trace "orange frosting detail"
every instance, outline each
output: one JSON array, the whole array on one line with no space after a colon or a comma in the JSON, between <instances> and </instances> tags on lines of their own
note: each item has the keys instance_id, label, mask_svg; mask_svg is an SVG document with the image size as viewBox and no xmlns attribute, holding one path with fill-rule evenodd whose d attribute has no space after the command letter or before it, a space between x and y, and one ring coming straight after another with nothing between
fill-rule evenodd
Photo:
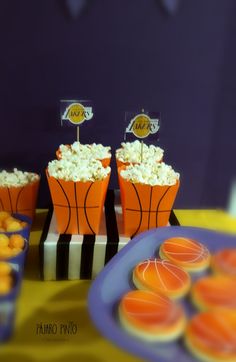
<instances>
[{"instance_id":1,"label":"orange frosting detail","mask_svg":"<svg viewBox=\"0 0 236 362\"><path fill-rule=\"evenodd\" d=\"M179 321L184 315L182 308L177 304L173 302L166 296L159 293L154 293L150 291L138 290L128 292L124 295L121 301L120 307L121 311L127 320L134 325L147 329L158 329L169 328Z\"/></svg>"},{"instance_id":2,"label":"orange frosting detail","mask_svg":"<svg viewBox=\"0 0 236 362\"><path fill-rule=\"evenodd\" d=\"M213 254L212 261L212 266L215 271L221 274L225 274L229 276L236 277L236 249L231 248L233 249L225 249L221 250L214 255Z\"/></svg>"},{"instance_id":3,"label":"orange frosting detail","mask_svg":"<svg viewBox=\"0 0 236 362\"><path fill-rule=\"evenodd\" d=\"M154 291L161 292L165 294L170 296L178 293L182 291L188 291L190 287L190 282L191 282L189 274L181 268L167 260L155 259L149 259L140 263L135 267L133 276L135 280L141 283L146 289L150 289Z\"/></svg>"},{"instance_id":4,"label":"orange frosting detail","mask_svg":"<svg viewBox=\"0 0 236 362\"><path fill-rule=\"evenodd\" d=\"M198 352L208 356L214 360L235 361L236 357L236 312L224 309L217 310L201 313L193 317L188 326L186 332L186 338L190 345L190 350L192 346Z\"/></svg>"},{"instance_id":5,"label":"orange frosting detail","mask_svg":"<svg viewBox=\"0 0 236 362\"><path fill-rule=\"evenodd\" d=\"M236 308L236 279L229 278L222 276L211 276L209 277L205 277L198 280L194 285L192 291L192 296L197 305L203 308L223 307L230 308Z\"/></svg>"},{"instance_id":6,"label":"orange frosting detail","mask_svg":"<svg viewBox=\"0 0 236 362\"><path fill-rule=\"evenodd\" d=\"M194 240L188 238L180 237L176 237L165 240L161 247L161 251L163 254L163 256L170 260L183 266L193 266L191 267L198 266L204 264L209 264L210 260L210 254L207 248L202 244Z\"/></svg>"}]
</instances>

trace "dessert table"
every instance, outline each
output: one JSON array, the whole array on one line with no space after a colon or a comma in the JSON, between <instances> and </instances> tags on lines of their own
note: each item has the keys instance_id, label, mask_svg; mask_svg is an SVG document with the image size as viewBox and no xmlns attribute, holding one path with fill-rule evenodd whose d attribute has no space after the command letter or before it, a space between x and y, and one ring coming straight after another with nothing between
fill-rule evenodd
<instances>
[{"instance_id":1,"label":"dessert table","mask_svg":"<svg viewBox=\"0 0 236 362\"><path fill-rule=\"evenodd\" d=\"M39 265L39 243L48 210L38 209L36 215L30 235L30 246L25 269L21 292L17 304L16 324L14 334L11 339L0 347L0 359L5 362L12 361L24 362L33 361L71 361L104 362L116 361L131 362L140 360L135 356L130 355L103 338L90 319L87 307L87 296L92 280L78 280L44 281L40 280ZM222 210L174 210L175 215L181 226L191 226L207 228L236 234L236 219L232 217Z\"/></svg>"}]
</instances>

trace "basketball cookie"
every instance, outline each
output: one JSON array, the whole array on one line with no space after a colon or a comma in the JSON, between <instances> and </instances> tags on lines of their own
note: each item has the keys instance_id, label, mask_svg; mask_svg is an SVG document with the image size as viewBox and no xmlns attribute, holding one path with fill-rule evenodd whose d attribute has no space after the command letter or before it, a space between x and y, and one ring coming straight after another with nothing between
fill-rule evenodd
<instances>
[{"instance_id":1,"label":"basketball cookie","mask_svg":"<svg viewBox=\"0 0 236 362\"><path fill-rule=\"evenodd\" d=\"M190 272L198 272L203 270L209 267L210 263L210 257L211 259L210 253L206 246L201 243L191 239L183 237L175 237L164 240L160 247L159 254L162 259L167 259L176 264L182 267L186 270Z\"/></svg>"},{"instance_id":2,"label":"basketball cookie","mask_svg":"<svg viewBox=\"0 0 236 362\"><path fill-rule=\"evenodd\" d=\"M180 298L186 295L190 288L191 284L191 280L189 275L186 271L174 264L167 260L155 259L148 259L141 262L134 268L133 273L133 282L135 286L139 289L150 290L154 292L160 292L164 294L173 299Z\"/></svg>"},{"instance_id":3,"label":"basketball cookie","mask_svg":"<svg viewBox=\"0 0 236 362\"><path fill-rule=\"evenodd\" d=\"M185 343L190 352L196 357L203 361L210 362L236 362L236 311L223 309L221 310L216 310L200 313L194 316L187 326L185 334Z\"/></svg>"},{"instance_id":4,"label":"basketball cookie","mask_svg":"<svg viewBox=\"0 0 236 362\"><path fill-rule=\"evenodd\" d=\"M234 279L222 276L207 276L196 281L193 286L191 292L191 298L193 303L197 308L201 310L205 310L222 307L236 310L236 279Z\"/></svg>"},{"instance_id":5,"label":"basketball cookie","mask_svg":"<svg viewBox=\"0 0 236 362\"><path fill-rule=\"evenodd\" d=\"M149 291L139 290L134 291L130 291L123 296L119 305L119 320L124 329L130 333L147 341L154 342L165 342L174 340L181 336L184 330L186 323L185 315L181 306L170 300L167 296Z\"/></svg>"},{"instance_id":6,"label":"basketball cookie","mask_svg":"<svg viewBox=\"0 0 236 362\"><path fill-rule=\"evenodd\" d=\"M212 256L211 265L212 269L215 273L225 275L231 277L236 277L236 248L229 248L227 249L223 249L219 251Z\"/></svg>"}]
</instances>

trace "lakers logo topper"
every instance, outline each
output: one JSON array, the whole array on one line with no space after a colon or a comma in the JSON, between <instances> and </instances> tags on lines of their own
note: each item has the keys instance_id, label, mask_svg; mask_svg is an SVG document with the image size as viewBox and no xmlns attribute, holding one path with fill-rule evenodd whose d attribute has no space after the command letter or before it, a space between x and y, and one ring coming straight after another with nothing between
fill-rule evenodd
<instances>
[{"instance_id":1,"label":"lakers logo topper","mask_svg":"<svg viewBox=\"0 0 236 362\"><path fill-rule=\"evenodd\" d=\"M156 112L144 112L142 109L142 113L138 114L130 113L126 112L126 125L128 120L128 125L125 130L125 140L128 138L137 138L141 139L150 138L158 139L158 133L160 126L160 114Z\"/></svg>"},{"instance_id":2,"label":"lakers logo topper","mask_svg":"<svg viewBox=\"0 0 236 362\"><path fill-rule=\"evenodd\" d=\"M70 124L77 126L79 126L84 122L93 118L93 112L92 105L90 101L68 100L61 100L61 124L64 125L65 123Z\"/></svg>"}]
</instances>

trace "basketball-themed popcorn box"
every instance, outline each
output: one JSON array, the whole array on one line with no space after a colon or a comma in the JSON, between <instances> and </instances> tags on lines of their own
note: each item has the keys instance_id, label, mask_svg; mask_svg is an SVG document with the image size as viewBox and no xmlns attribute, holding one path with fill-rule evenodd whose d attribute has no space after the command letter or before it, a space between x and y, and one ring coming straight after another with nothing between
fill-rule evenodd
<instances>
[{"instance_id":1,"label":"basketball-themed popcorn box","mask_svg":"<svg viewBox=\"0 0 236 362\"><path fill-rule=\"evenodd\" d=\"M111 171L110 167L104 168L100 161L95 160L83 159L77 160L75 163L71 160L60 159L62 160L55 160L50 162L46 171L47 178L52 200L57 222L57 232L63 234L98 234L100 223L107 190Z\"/></svg>"},{"instance_id":2,"label":"basketball-themed popcorn box","mask_svg":"<svg viewBox=\"0 0 236 362\"><path fill-rule=\"evenodd\" d=\"M9 172L4 170L0 172L0 211L5 211L23 214L33 218L35 214L36 205L37 201L40 178L39 174L29 172L25 172L15 169L11 172Z\"/></svg>"},{"instance_id":3,"label":"basketball-themed popcorn box","mask_svg":"<svg viewBox=\"0 0 236 362\"><path fill-rule=\"evenodd\" d=\"M123 166L119 168L118 172L124 227L124 234L132 237L139 233L152 228L167 226L172 208L180 185L179 176L171 167L163 163L155 163L147 164L143 163L138 165Z\"/></svg>"}]
</instances>

